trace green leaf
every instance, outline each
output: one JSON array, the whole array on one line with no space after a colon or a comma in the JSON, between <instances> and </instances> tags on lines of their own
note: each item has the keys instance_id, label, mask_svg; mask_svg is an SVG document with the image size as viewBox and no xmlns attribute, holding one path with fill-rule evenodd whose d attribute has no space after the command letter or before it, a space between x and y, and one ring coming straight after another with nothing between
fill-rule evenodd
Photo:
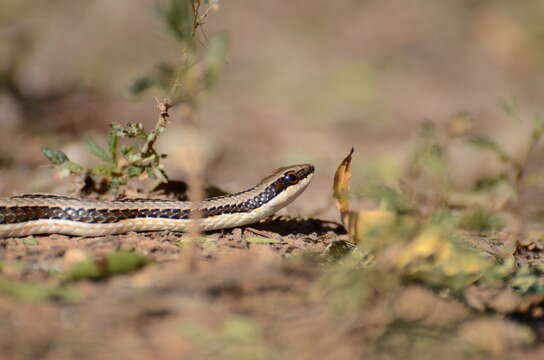
<instances>
[{"instance_id":1,"label":"green leaf","mask_svg":"<svg viewBox=\"0 0 544 360\"><path fill-rule=\"evenodd\" d=\"M125 185L126 185L127 182L122 178L120 177L113 177L110 181L110 186L113 192L116 193L117 193L120 186Z\"/></svg>"},{"instance_id":2,"label":"green leaf","mask_svg":"<svg viewBox=\"0 0 544 360\"><path fill-rule=\"evenodd\" d=\"M66 279L75 281L83 279L91 279L95 280L104 278L119 274L130 272L138 269L152 262L152 260L144 256L134 252L127 252L119 251L108 253L104 259L91 259L85 260L76 264L64 274Z\"/></svg>"},{"instance_id":3,"label":"green leaf","mask_svg":"<svg viewBox=\"0 0 544 360\"><path fill-rule=\"evenodd\" d=\"M127 168L126 173L131 177L137 176L141 174L144 170L145 169L141 167L131 166Z\"/></svg>"},{"instance_id":4,"label":"green leaf","mask_svg":"<svg viewBox=\"0 0 544 360\"><path fill-rule=\"evenodd\" d=\"M146 172L149 178L154 180L158 177L156 177L154 169L151 167L147 167L146 170Z\"/></svg>"},{"instance_id":5,"label":"green leaf","mask_svg":"<svg viewBox=\"0 0 544 360\"><path fill-rule=\"evenodd\" d=\"M468 139L468 143L476 147L489 149L496 150L500 148L498 144L493 140L485 136L474 136Z\"/></svg>"},{"instance_id":6,"label":"green leaf","mask_svg":"<svg viewBox=\"0 0 544 360\"><path fill-rule=\"evenodd\" d=\"M90 151L96 156L105 162L111 163L114 161L113 160L109 154L103 149L100 146L89 140L88 141L87 139L86 144Z\"/></svg>"},{"instance_id":7,"label":"green leaf","mask_svg":"<svg viewBox=\"0 0 544 360\"><path fill-rule=\"evenodd\" d=\"M505 99L501 99L499 103L501 107L506 114L512 118L516 120L519 120L519 107L515 99L509 100Z\"/></svg>"},{"instance_id":8,"label":"green leaf","mask_svg":"<svg viewBox=\"0 0 544 360\"><path fill-rule=\"evenodd\" d=\"M162 20L176 39L186 42L191 42L192 40L193 29L195 25L195 22L193 10L193 4L192 0L170 0L168 7L163 8L157 5L157 11Z\"/></svg>"},{"instance_id":9,"label":"green leaf","mask_svg":"<svg viewBox=\"0 0 544 360\"><path fill-rule=\"evenodd\" d=\"M126 156L128 154L135 151L136 149L134 145L122 145L120 149L120 152L124 155Z\"/></svg>"},{"instance_id":10,"label":"green leaf","mask_svg":"<svg viewBox=\"0 0 544 360\"><path fill-rule=\"evenodd\" d=\"M468 143L474 146L484 149L488 149L494 152L502 162L508 163L514 166L514 167L518 167L519 165L515 160L511 158L509 154L504 151L499 144L498 144L493 140L485 136L474 136L468 139Z\"/></svg>"},{"instance_id":11,"label":"green leaf","mask_svg":"<svg viewBox=\"0 0 544 360\"><path fill-rule=\"evenodd\" d=\"M544 294L544 266L541 264L533 267L526 265L522 265L516 272L515 276L510 280L510 284L517 290L523 294L537 294L541 295Z\"/></svg>"},{"instance_id":12,"label":"green leaf","mask_svg":"<svg viewBox=\"0 0 544 360\"><path fill-rule=\"evenodd\" d=\"M132 94L137 95L153 87L157 87L163 90L169 90L174 82L176 74L175 68L171 65L166 63L161 63L154 68L151 74L141 77L134 81L132 85L130 90Z\"/></svg>"},{"instance_id":13,"label":"green leaf","mask_svg":"<svg viewBox=\"0 0 544 360\"><path fill-rule=\"evenodd\" d=\"M354 247L347 242L342 240L336 240L338 241L334 241L328 246L327 247L327 253L332 259L337 260L338 260L347 255L351 253Z\"/></svg>"},{"instance_id":14,"label":"green leaf","mask_svg":"<svg viewBox=\"0 0 544 360\"><path fill-rule=\"evenodd\" d=\"M453 229L457 224L457 219L451 211L446 208L441 208L432 213L429 220L430 224L434 226L440 227L444 229Z\"/></svg>"},{"instance_id":15,"label":"green leaf","mask_svg":"<svg viewBox=\"0 0 544 360\"><path fill-rule=\"evenodd\" d=\"M126 125L125 125L123 131L124 129L124 134L121 136L125 136L131 138L143 136L147 135L141 123L130 123Z\"/></svg>"},{"instance_id":16,"label":"green leaf","mask_svg":"<svg viewBox=\"0 0 544 360\"><path fill-rule=\"evenodd\" d=\"M111 274L116 274L129 272L140 268L152 262L153 261L149 258L135 252L116 251L108 254L106 258L108 263L108 269Z\"/></svg>"},{"instance_id":17,"label":"green leaf","mask_svg":"<svg viewBox=\"0 0 544 360\"><path fill-rule=\"evenodd\" d=\"M83 174L85 171L85 169L81 166L71 161L67 161L61 164L61 166L67 170L72 174Z\"/></svg>"},{"instance_id":18,"label":"green leaf","mask_svg":"<svg viewBox=\"0 0 544 360\"><path fill-rule=\"evenodd\" d=\"M110 178L108 177L113 177L115 171L116 170L112 168L111 165L98 165L93 169L93 173L96 175L105 177Z\"/></svg>"},{"instance_id":19,"label":"green leaf","mask_svg":"<svg viewBox=\"0 0 544 360\"><path fill-rule=\"evenodd\" d=\"M117 154L119 138L116 131L112 130L111 129L108 135L108 148L112 162L113 165L116 165L117 161Z\"/></svg>"},{"instance_id":20,"label":"green leaf","mask_svg":"<svg viewBox=\"0 0 544 360\"><path fill-rule=\"evenodd\" d=\"M117 123L111 123L110 125L112 129L116 134L117 136L122 137L127 137L131 138L135 137L142 136L142 134L146 135L142 124L140 123L129 123L125 125L115 124Z\"/></svg>"},{"instance_id":21,"label":"green leaf","mask_svg":"<svg viewBox=\"0 0 544 360\"><path fill-rule=\"evenodd\" d=\"M403 212L409 210L408 206L400 193L395 189L389 186L385 185L372 185L365 188L365 195L373 198L380 203L380 208L394 211Z\"/></svg>"},{"instance_id":22,"label":"green leaf","mask_svg":"<svg viewBox=\"0 0 544 360\"><path fill-rule=\"evenodd\" d=\"M246 240L250 243L266 244L270 243L280 243L281 241L277 239L268 238L259 236L255 236L253 237L247 237Z\"/></svg>"},{"instance_id":23,"label":"green leaf","mask_svg":"<svg viewBox=\"0 0 544 360\"><path fill-rule=\"evenodd\" d=\"M81 296L75 289L58 286L53 287L40 284L36 284L28 282L0 279L0 293L11 296L21 301L33 302L40 301L44 301L52 299L59 299L68 302L73 302L78 301Z\"/></svg>"},{"instance_id":24,"label":"green leaf","mask_svg":"<svg viewBox=\"0 0 544 360\"><path fill-rule=\"evenodd\" d=\"M205 76L203 80L207 88L209 88L214 85L218 77L219 73L222 68L224 64L227 52L228 44L228 40L225 34L218 34L211 39L208 48L206 56L206 71Z\"/></svg>"},{"instance_id":25,"label":"green leaf","mask_svg":"<svg viewBox=\"0 0 544 360\"><path fill-rule=\"evenodd\" d=\"M176 75L176 71L174 67L165 63L161 63L163 64L158 65L153 76L156 85L161 89L166 91L170 89L175 80Z\"/></svg>"},{"instance_id":26,"label":"green leaf","mask_svg":"<svg viewBox=\"0 0 544 360\"><path fill-rule=\"evenodd\" d=\"M61 151L52 149L46 146L42 146L42 152L45 157L51 162L56 165L61 165L64 163L69 161L69 158Z\"/></svg>"},{"instance_id":27,"label":"green leaf","mask_svg":"<svg viewBox=\"0 0 544 360\"><path fill-rule=\"evenodd\" d=\"M138 95L142 93L150 88L156 84L155 78L154 80L152 76L143 76L141 77L136 79L130 87L130 92L134 95Z\"/></svg>"},{"instance_id":28,"label":"green leaf","mask_svg":"<svg viewBox=\"0 0 544 360\"><path fill-rule=\"evenodd\" d=\"M227 56L227 51L229 47L229 39L226 33L215 34L210 40L206 52L206 66L208 69L208 71L217 72L222 68L224 63Z\"/></svg>"},{"instance_id":29,"label":"green leaf","mask_svg":"<svg viewBox=\"0 0 544 360\"><path fill-rule=\"evenodd\" d=\"M484 177L477 179L472 190L477 191L483 191L492 189L497 187L502 184L508 184L508 177L506 173L499 173L492 177Z\"/></svg>"},{"instance_id":30,"label":"green leaf","mask_svg":"<svg viewBox=\"0 0 544 360\"><path fill-rule=\"evenodd\" d=\"M39 244L35 237L29 237L22 240L24 245L35 246Z\"/></svg>"},{"instance_id":31,"label":"green leaf","mask_svg":"<svg viewBox=\"0 0 544 360\"><path fill-rule=\"evenodd\" d=\"M117 134L116 135L121 137L124 136L126 131L124 126L116 123L111 123L110 126L112 130L113 131Z\"/></svg>"},{"instance_id":32,"label":"green leaf","mask_svg":"<svg viewBox=\"0 0 544 360\"><path fill-rule=\"evenodd\" d=\"M155 173L156 173L156 177L162 182L164 183L168 182L168 177L165 171L162 169L163 165L164 164L160 164L156 170Z\"/></svg>"},{"instance_id":33,"label":"green leaf","mask_svg":"<svg viewBox=\"0 0 544 360\"><path fill-rule=\"evenodd\" d=\"M505 225L504 219L500 216L487 209L481 208L475 208L467 211L461 216L459 223L460 228L467 230L476 231L482 233L500 231Z\"/></svg>"},{"instance_id":34,"label":"green leaf","mask_svg":"<svg viewBox=\"0 0 544 360\"><path fill-rule=\"evenodd\" d=\"M142 160L142 156L141 153L134 151L134 149L133 148L133 152L125 154L126 159L131 163L135 163L140 161Z\"/></svg>"},{"instance_id":35,"label":"green leaf","mask_svg":"<svg viewBox=\"0 0 544 360\"><path fill-rule=\"evenodd\" d=\"M534 116L532 120L533 124L533 131L538 133L542 133L544 130L544 123L543 119L539 116Z\"/></svg>"}]
</instances>

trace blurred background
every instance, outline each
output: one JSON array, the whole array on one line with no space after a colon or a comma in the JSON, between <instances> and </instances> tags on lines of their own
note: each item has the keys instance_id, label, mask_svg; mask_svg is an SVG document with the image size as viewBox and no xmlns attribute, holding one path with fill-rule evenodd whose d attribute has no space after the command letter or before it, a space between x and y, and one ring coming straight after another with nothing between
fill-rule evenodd
<instances>
[{"instance_id":1,"label":"blurred background","mask_svg":"<svg viewBox=\"0 0 544 360\"><path fill-rule=\"evenodd\" d=\"M491 137L514 157L525 152L531 128L531 117L540 114L544 83L540 78L544 64L544 2L483 1L364 0L310 1L294 0L288 1L220 1L217 10L211 11L198 38L205 49L209 35L224 31L230 39L226 62L214 87L201 95L192 120L202 134L204 154L208 160L205 179L232 192L251 185L274 168L292 163L309 162L318 166L314 183L292 209L296 214L328 209L334 169L351 147L355 148L353 184L377 183L396 184L403 175L421 136L422 125L432 123L437 130L447 132L460 119L469 120L471 131ZM40 191L67 191L62 186L71 180L60 180L39 150L43 145L62 150L75 161L91 167L96 161L83 144L87 138L103 144L109 123L141 122L151 129L158 115L153 91L136 96L129 91L135 80L162 62L176 62L180 50L163 26L151 0L96 0L88 3L65 0L2 0L0 12L0 195ZM502 163L491 153L480 151L455 138L448 143L448 178L451 187L463 190L478 179L501 170ZM175 155L186 136L179 124L186 120L181 106L170 110L172 124L159 140L158 149L170 155L166 162L169 177L182 180L185 175ZM537 147L529 162L532 169L541 167L538 154L543 148ZM321 216L335 218L332 206Z\"/></svg>"},{"instance_id":2,"label":"blurred background","mask_svg":"<svg viewBox=\"0 0 544 360\"><path fill-rule=\"evenodd\" d=\"M129 234L103 238L33 237L0 241L0 356L27 359L118 358L155 358L230 359L378 359L496 358L515 350L509 358L542 359L544 335L544 188L542 96L544 92L544 1L478 0L436 1L420 0L202 1L203 9L213 5L197 35L196 51L188 56L179 39L187 24L157 11L157 4L194 4L198 0L0 0L0 197L29 192L72 193L80 182L61 175L42 154L42 146L63 151L73 161L91 168L101 163L88 147L89 140L106 148L110 124L142 123L150 131L158 121L157 104L173 93L155 87L136 93L163 76L179 74L177 105L169 110L170 124L157 141L158 152L166 153L165 168L171 180L198 178L187 169L199 162L205 182L234 192L252 185L278 167L296 163L313 163L318 170L309 189L289 207L290 214L339 221L331 196L334 172L353 146L352 201L347 225L351 238L328 221L277 222L269 227L216 232L195 240L177 233ZM157 263L130 274L115 273L135 270L151 259ZM188 155L196 137L199 151Z\"/></svg>"}]
</instances>

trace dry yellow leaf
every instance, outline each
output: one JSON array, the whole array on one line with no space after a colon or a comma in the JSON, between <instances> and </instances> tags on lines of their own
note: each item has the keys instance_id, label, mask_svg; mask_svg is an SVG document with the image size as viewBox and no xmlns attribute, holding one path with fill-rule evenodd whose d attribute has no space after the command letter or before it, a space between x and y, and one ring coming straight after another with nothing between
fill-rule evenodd
<instances>
[{"instance_id":1,"label":"dry yellow leaf","mask_svg":"<svg viewBox=\"0 0 544 360\"><path fill-rule=\"evenodd\" d=\"M349 195L351 172L351 163L354 150L353 147L349 154L344 159L337 169L335 174L333 188L333 196L335 199L337 208L340 214L341 219L345 227L349 229L349 211L350 213L349 204Z\"/></svg>"}]
</instances>

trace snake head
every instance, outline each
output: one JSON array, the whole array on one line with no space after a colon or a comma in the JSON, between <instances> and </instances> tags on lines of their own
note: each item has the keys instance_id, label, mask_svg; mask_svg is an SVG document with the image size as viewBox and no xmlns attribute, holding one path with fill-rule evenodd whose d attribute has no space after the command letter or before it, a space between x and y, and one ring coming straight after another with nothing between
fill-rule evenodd
<instances>
[{"instance_id":1,"label":"snake head","mask_svg":"<svg viewBox=\"0 0 544 360\"><path fill-rule=\"evenodd\" d=\"M309 184L315 171L314 165L309 164L299 164L277 169L273 174L263 179L257 187L270 194L270 199L267 201L272 211L276 211L292 202L295 199L304 191Z\"/></svg>"}]
</instances>

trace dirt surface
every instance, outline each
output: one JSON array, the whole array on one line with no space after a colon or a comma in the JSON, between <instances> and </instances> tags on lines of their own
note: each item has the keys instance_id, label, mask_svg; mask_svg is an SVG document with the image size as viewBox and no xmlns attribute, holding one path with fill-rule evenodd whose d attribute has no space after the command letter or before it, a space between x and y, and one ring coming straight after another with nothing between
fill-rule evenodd
<instances>
[{"instance_id":1,"label":"dirt surface","mask_svg":"<svg viewBox=\"0 0 544 360\"><path fill-rule=\"evenodd\" d=\"M29 280L46 280L54 272L62 272L69 265L78 260L78 256L90 256L96 258L113 251L133 251L149 257L159 263L179 261L185 248L189 246L188 237L182 233L162 232L132 233L89 238L80 238L61 235L39 236L17 239L1 240L3 250L1 260L7 263L20 261L25 264L25 268L13 274L14 278ZM278 259L310 253L318 255L325 252L326 247L339 239L339 234L344 234L343 239L347 239L344 228L338 224L316 220L277 217L248 227L206 233L194 245L194 249L202 260L216 261L223 253L232 254L243 254L264 251Z\"/></svg>"},{"instance_id":2,"label":"dirt surface","mask_svg":"<svg viewBox=\"0 0 544 360\"><path fill-rule=\"evenodd\" d=\"M280 342L290 344L290 324L301 327L302 332L311 331L304 323L315 321L312 309L305 307L306 293L322 267L318 260L309 268L302 258L311 255L319 260L331 242L345 236L342 228L336 224L314 220L277 218L251 227L209 233L193 244L183 240L183 234L166 232L121 235L91 238L77 238L58 235L2 240L3 280L26 280L46 284L75 263L87 257L99 258L110 251L134 251L152 259L156 262L137 272L101 281L83 281L70 286L82 299L74 302L61 299L44 303L25 303L3 296L0 302L0 315L3 324L0 330L0 347L7 358L110 358L125 357L130 348L130 357L136 359L158 358L171 359L186 356L207 358L206 349L201 354L189 344L205 340L187 330L194 323L213 329L225 321L246 321L235 319L249 317L268 325L250 332L249 339L234 339L234 344L222 344L221 334L217 334L219 344L209 346L234 347L232 357L241 352L248 358L269 356L261 337L269 333ZM318 349L295 348L290 350L305 356L319 355ZM255 238L263 240L265 235L269 243L255 243ZM246 342L251 343L247 349L240 348ZM299 259L286 262L287 258ZM224 348L216 354L223 354Z\"/></svg>"},{"instance_id":3,"label":"dirt surface","mask_svg":"<svg viewBox=\"0 0 544 360\"><path fill-rule=\"evenodd\" d=\"M112 251L130 251L149 257L154 263L132 272L97 281L85 280L64 282L64 293L50 294L47 301L7 296L0 297L0 348L6 359L49 359L78 358L85 359L130 357L134 359L225 358L233 359L318 358L326 359L353 358L365 353L396 358L398 350L384 351L364 343L381 335L387 317L396 316L408 320L422 316L433 326L449 326L470 316L479 306L503 313L527 313L528 307L533 307L533 316L517 319L530 325L539 339L544 339L542 299L522 300L513 293L491 292L476 288L467 292L466 303L435 298L430 291L417 286L407 286L395 297L393 306L386 309L371 304L372 312L359 314L354 318L330 308L334 294L320 293L319 285L331 260L330 244L348 239L342 227L334 223L315 220L278 217L249 227L206 233L195 242L188 242L184 234L167 232L137 233L91 238L80 238L57 235L1 240L2 281L25 281L45 285L55 283L62 274L76 263L87 258L100 259ZM470 321L460 329L461 337L475 338L474 332L485 331L502 339L500 344L484 342L487 350L497 354L517 348L510 356L539 358L543 347L526 350L519 347L525 340L514 323L505 329L502 321L495 324ZM518 246L517 260L544 263L540 242ZM480 241L478 245L492 253L500 253L496 246L499 233L493 241ZM423 357L433 358L444 347L428 344ZM453 360L463 354L463 349L446 355ZM343 306L350 308L350 301L345 298ZM368 283L380 282L380 275Z\"/></svg>"}]
</instances>

